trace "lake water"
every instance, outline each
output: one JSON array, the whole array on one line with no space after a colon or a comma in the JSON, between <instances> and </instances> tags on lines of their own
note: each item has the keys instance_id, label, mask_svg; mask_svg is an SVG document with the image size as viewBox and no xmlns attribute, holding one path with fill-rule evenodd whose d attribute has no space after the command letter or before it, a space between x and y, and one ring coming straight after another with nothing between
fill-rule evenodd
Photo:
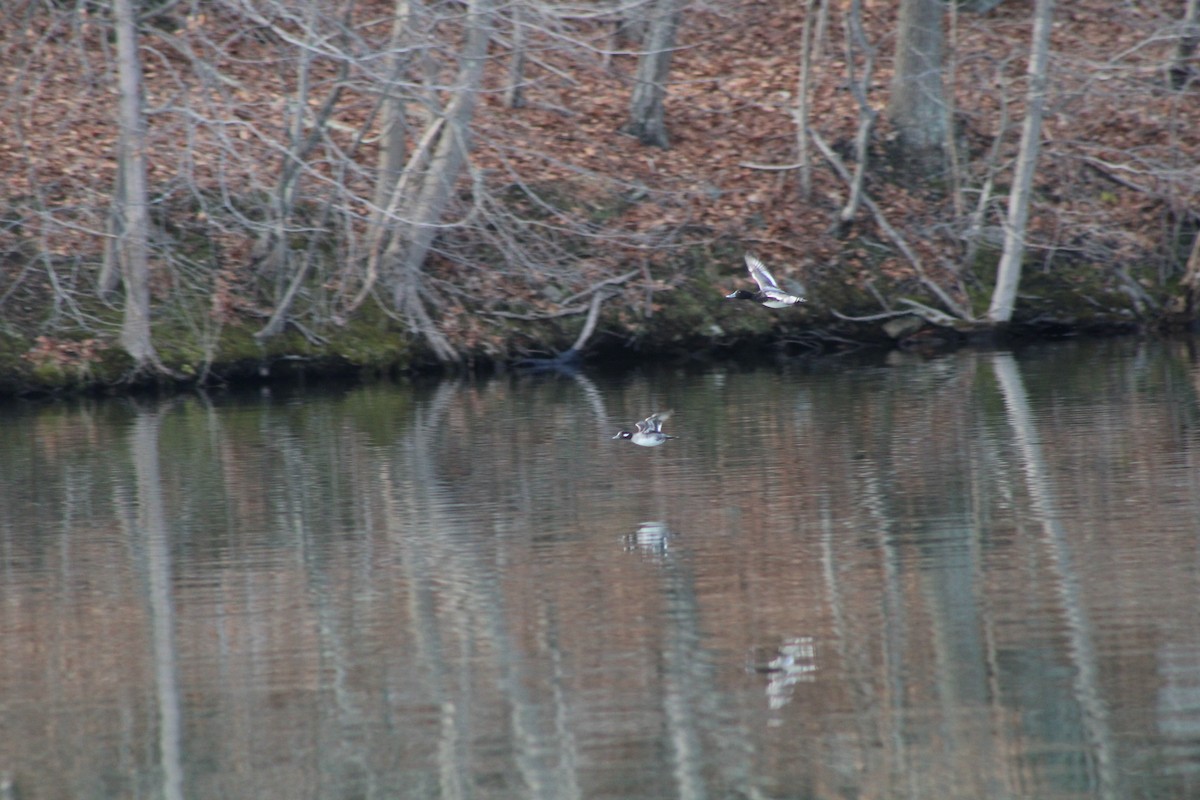
<instances>
[{"instance_id":1,"label":"lake water","mask_svg":"<svg viewBox=\"0 0 1200 800\"><path fill-rule=\"evenodd\" d=\"M1190 344L1123 340L1041 346L1017 354L968 351L939 358L634 371L621 376L533 376L145 401L7 403L0 440L0 797L43 798L1031 798L1200 798L1200 357ZM609 437L654 410L675 409L664 430L680 437L652 449Z\"/></svg>"}]
</instances>

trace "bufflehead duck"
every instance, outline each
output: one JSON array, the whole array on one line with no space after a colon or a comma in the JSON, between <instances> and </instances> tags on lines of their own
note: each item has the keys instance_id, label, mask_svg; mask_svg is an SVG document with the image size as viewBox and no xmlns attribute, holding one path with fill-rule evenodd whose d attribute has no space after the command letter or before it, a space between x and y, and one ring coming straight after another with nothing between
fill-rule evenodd
<instances>
[{"instance_id":1,"label":"bufflehead duck","mask_svg":"<svg viewBox=\"0 0 1200 800\"><path fill-rule=\"evenodd\" d=\"M657 446L663 444L666 440L679 437L666 434L661 431L662 424L668 419L672 411L654 413L641 422L636 423L636 432L624 430L618 432L612 439L627 439L638 445L649 447Z\"/></svg>"},{"instance_id":2,"label":"bufflehead duck","mask_svg":"<svg viewBox=\"0 0 1200 800\"><path fill-rule=\"evenodd\" d=\"M739 289L725 296L729 299L738 299L753 300L769 308L783 308L804 302L804 298L786 293L779 286L773 277L762 263L754 256L746 253L745 260L751 276L759 286L759 292L751 292Z\"/></svg>"}]
</instances>

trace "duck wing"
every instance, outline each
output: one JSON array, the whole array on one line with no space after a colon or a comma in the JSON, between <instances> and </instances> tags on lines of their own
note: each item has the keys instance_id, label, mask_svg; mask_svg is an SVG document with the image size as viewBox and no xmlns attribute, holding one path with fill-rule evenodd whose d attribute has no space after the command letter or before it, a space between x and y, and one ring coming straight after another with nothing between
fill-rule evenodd
<instances>
[{"instance_id":1,"label":"duck wing","mask_svg":"<svg viewBox=\"0 0 1200 800\"><path fill-rule=\"evenodd\" d=\"M780 287L762 262L751 254L745 254L745 259L749 272L751 276L759 286L761 290L766 291L772 290L781 291Z\"/></svg>"},{"instance_id":2,"label":"duck wing","mask_svg":"<svg viewBox=\"0 0 1200 800\"><path fill-rule=\"evenodd\" d=\"M673 411L666 411L664 412L657 412L651 415L638 425L639 432L661 432L662 425L671 415Z\"/></svg>"}]
</instances>

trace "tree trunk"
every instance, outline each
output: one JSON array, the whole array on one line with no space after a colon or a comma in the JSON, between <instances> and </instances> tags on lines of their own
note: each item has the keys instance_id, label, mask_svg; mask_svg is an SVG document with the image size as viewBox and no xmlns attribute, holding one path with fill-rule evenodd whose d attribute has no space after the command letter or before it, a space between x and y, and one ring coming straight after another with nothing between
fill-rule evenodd
<instances>
[{"instance_id":1,"label":"tree trunk","mask_svg":"<svg viewBox=\"0 0 1200 800\"><path fill-rule=\"evenodd\" d=\"M1194 240L1190 255L1186 264L1185 273L1181 281L1181 287L1184 293L1185 311L1186 317L1189 322L1200 319L1200 232L1198 232Z\"/></svg>"},{"instance_id":2,"label":"tree trunk","mask_svg":"<svg viewBox=\"0 0 1200 800\"><path fill-rule=\"evenodd\" d=\"M526 45L526 33L524 8L520 2L516 2L511 6L512 42L512 51L510 57L508 83L505 93L505 105L509 108L520 108L524 106L524 99L523 92L525 83Z\"/></svg>"},{"instance_id":3,"label":"tree trunk","mask_svg":"<svg viewBox=\"0 0 1200 800\"><path fill-rule=\"evenodd\" d=\"M429 162L429 167L412 201L405 210L404 219L409 220L406 238L392 237L384 257L385 263L399 264L400 274L394 295L395 303L430 344L440 361L458 362L458 354L437 327L428 312L422 296L421 270L437 233L439 224L451 198L454 185L466 161L469 150L470 127L483 74L491 35L491 0L471 0L468 7L467 36L460 55L460 69L455 93L444 114L444 124Z\"/></svg>"},{"instance_id":4,"label":"tree trunk","mask_svg":"<svg viewBox=\"0 0 1200 800\"><path fill-rule=\"evenodd\" d=\"M393 12L392 28L388 43L389 51L386 68L387 82L383 88L380 142L378 164L378 177L374 195L374 204L379 210L387 207L393 188L401 177L407 156L406 143L407 128L406 105L409 98L404 90L403 78L409 58L404 48L411 12L409 0L396 0ZM376 212L372 217L372 225L384 224L380 213Z\"/></svg>"},{"instance_id":5,"label":"tree trunk","mask_svg":"<svg viewBox=\"0 0 1200 800\"><path fill-rule=\"evenodd\" d=\"M887 113L896 131L897 163L904 164L904 173L922 179L943 174L945 169L948 122L947 106L944 97L942 77L944 38L942 19L944 8L943 0L901 0L900 5L895 67Z\"/></svg>"},{"instance_id":6,"label":"tree trunk","mask_svg":"<svg viewBox=\"0 0 1200 800\"><path fill-rule=\"evenodd\" d=\"M366 240L367 265L360 289L346 307L344 313L353 313L373 290L378 279L380 258L391 231L390 221L400 205L407 182L419 165L405 163L409 156L407 141L409 122L406 106L412 96L404 80L411 57L404 45L410 40L409 29L412 19L412 8L409 0L395 0L386 71L386 77L381 104L381 130L376 182L372 199L373 205ZM422 152L420 145L416 152Z\"/></svg>"},{"instance_id":7,"label":"tree trunk","mask_svg":"<svg viewBox=\"0 0 1200 800\"><path fill-rule=\"evenodd\" d=\"M800 191L802 199L809 201L812 195L811 167L808 144L809 112L810 79L817 0L806 0L804 21L802 31L800 66L797 90L796 103L792 110L797 132L797 162L799 166Z\"/></svg>"},{"instance_id":8,"label":"tree trunk","mask_svg":"<svg viewBox=\"0 0 1200 800\"><path fill-rule=\"evenodd\" d=\"M119 163L121 192L117 198L119 226L117 252L122 271L125 293L124 316L120 342L140 371L158 360L151 338L148 241L149 231L145 153L145 121L142 111L142 71L139 58L137 32L132 0L114 0L118 62L119 100Z\"/></svg>"},{"instance_id":9,"label":"tree trunk","mask_svg":"<svg viewBox=\"0 0 1200 800\"><path fill-rule=\"evenodd\" d=\"M859 123L854 142L855 164L853 177L850 182L850 192L846 203L837 215L838 227L844 227L853 221L864 196L864 183L868 163L870 138L877 114L868 97L876 51L867 39L862 23L862 0L851 0L845 14L845 60L847 72L847 82L859 108ZM861 58L861 71L854 68Z\"/></svg>"},{"instance_id":10,"label":"tree trunk","mask_svg":"<svg viewBox=\"0 0 1200 800\"><path fill-rule=\"evenodd\" d=\"M281 333L288 320L292 303L307 279L312 262L311 253L297 265L291 254L291 239L301 179L307 168L307 157L325 136L326 127L337 109L344 85L349 75L349 63L343 60L339 66L338 78L317 112L311 112L314 54L317 48L305 47L300 49L295 95L291 104L292 114L288 130L287 147L281 168L279 182L270 205L270 222L256 246L263 261L263 269L275 274L274 310L269 320L255 335L256 340L263 341ZM312 42L319 37L317 23L317 5L312 3L303 28L304 35Z\"/></svg>"},{"instance_id":11,"label":"tree trunk","mask_svg":"<svg viewBox=\"0 0 1200 800\"><path fill-rule=\"evenodd\" d=\"M97 279L97 293L103 299L110 298L122 281L122 272L120 246L120 234L123 227L123 208L119 202L114 202L106 216L105 225L106 238L104 244L101 269ZM113 197L117 199L125 196L123 172L119 164L114 178L113 189ZM118 159L122 158L118 151Z\"/></svg>"},{"instance_id":12,"label":"tree trunk","mask_svg":"<svg viewBox=\"0 0 1200 800\"><path fill-rule=\"evenodd\" d=\"M669 143L664 118L664 104L666 85L680 17L679 0L653 0L649 7L649 19L637 70L630 109L630 120L624 128L625 132L637 137L642 144L667 148Z\"/></svg>"},{"instance_id":13,"label":"tree trunk","mask_svg":"<svg viewBox=\"0 0 1200 800\"><path fill-rule=\"evenodd\" d=\"M1200 0L1187 0L1182 28L1177 45L1174 61L1169 71L1171 88L1178 90L1186 88L1189 82L1195 78L1197 74L1191 63L1194 59L1197 47L1200 42Z\"/></svg>"},{"instance_id":14,"label":"tree trunk","mask_svg":"<svg viewBox=\"0 0 1200 800\"><path fill-rule=\"evenodd\" d=\"M1026 111L1013 183L1009 200L1003 252L987 317L991 323L1006 323L1011 320L1021 273L1026 230L1030 207L1034 174L1039 153L1043 111L1045 99L1054 0L1036 0L1030 61L1027 70L1029 83L1026 104Z\"/></svg>"}]
</instances>

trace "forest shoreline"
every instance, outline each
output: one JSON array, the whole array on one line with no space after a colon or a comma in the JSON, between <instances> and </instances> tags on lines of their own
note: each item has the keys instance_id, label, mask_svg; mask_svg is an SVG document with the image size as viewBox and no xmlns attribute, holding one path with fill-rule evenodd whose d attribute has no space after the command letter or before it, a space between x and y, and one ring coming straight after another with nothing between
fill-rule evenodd
<instances>
[{"instance_id":1,"label":"forest shoreline","mask_svg":"<svg viewBox=\"0 0 1200 800\"><path fill-rule=\"evenodd\" d=\"M881 313L874 297L840 288L839 309L818 299L835 287L813 287L817 296L798 308L775 312L754 304L726 301L719 289L697 274L662 292L652 314L632 322L615 308L598 315L598 325L580 345L583 314L561 320L514 320L504 339L472 351L458 364L441 363L422 341L386 314L363 314L351 324L314 331L295 327L261 342L254 337L259 320L244 317L224 324L217 339L206 345L173 331L154 337L160 362L154 370L138 370L120 347L91 338L49 338L30 329L25 335L0 334L0 396L128 395L149 392L165 394L201 388L229 389L330 380L358 381L412 375L490 374L512 370L540 371L623 368L645 363L716 364L843 356L855 352L898 352L930 357L968 347L1014 347L1069 338L1162 335L1195 330L1185 317L1162 310L1147 315L1118 292L1080 304L1075 284L1068 281L1054 301L1028 296L1013 322L1001 328L946 317L920 304ZM42 318L47 310L30 309L29 319Z\"/></svg>"},{"instance_id":2,"label":"forest shoreline","mask_svg":"<svg viewBox=\"0 0 1200 800\"><path fill-rule=\"evenodd\" d=\"M537 3L408 4L381 0L289 4L50 4L19 0L0 13L0 68L8 77L0 157L0 395L160 391L325 376L568 368L582 363L748 359L757 353L798 357L865 348L930 353L976 344L1194 329L1200 318L1200 144L1196 6L1161 0L1114 9L1100 0L1061 5L984 2L668 4L648 0L570 11ZM778 311L723 298L751 285L743 257L761 258L788 293L807 295L808 303Z\"/></svg>"}]
</instances>

